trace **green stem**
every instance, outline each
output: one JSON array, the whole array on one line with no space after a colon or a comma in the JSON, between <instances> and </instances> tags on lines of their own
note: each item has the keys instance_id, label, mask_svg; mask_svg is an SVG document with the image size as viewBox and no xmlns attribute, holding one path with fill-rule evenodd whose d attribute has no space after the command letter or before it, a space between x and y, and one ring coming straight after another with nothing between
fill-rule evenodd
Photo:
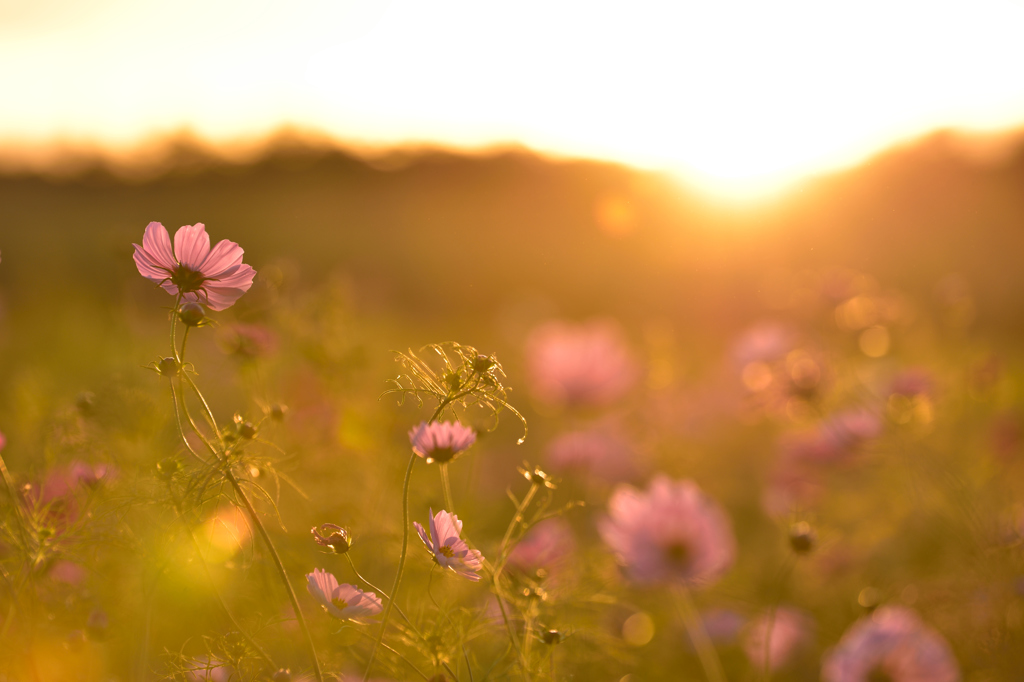
<instances>
[{"instance_id":1,"label":"green stem","mask_svg":"<svg viewBox=\"0 0 1024 682\"><path fill-rule=\"evenodd\" d=\"M402 499L403 503L402 517L403 529L403 536L398 568L391 592L391 596L385 608L379 632L372 648L363 678L363 682L367 680L375 658L377 650L380 646L397 596L404 570L408 547L409 505L409 492L412 470L418 455L411 453L404 478Z\"/></svg>"},{"instance_id":2,"label":"green stem","mask_svg":"<svg viewBox=\"0 0 1024 682\"><path fill-rule=\"evenodd\" d=\"M726 679L716 652L711 642L701 618L697 610L688 587L684 584L676 589L677 601L685 625L696 650L709 682L725 682Z\"/></svg>"},{"instance_id":3,"label":"green stem","mask_svg":"<svg viewBox=\"0 0 1024 682\"><path fill-rule=\"evenodd\" d=\"M248 515L257 529L273 559L294 611L298 622L305 638L314 669L315 676L318 682L323 682L323 677L313 640L300 607L298 600L280 556L249 498L245 493L232 471L225 465L224 474L227 479L234 489L236 494L245 507Z\"/></svg>"},{"instance_id":4,"label":"green stem","mask_svg":"<svg viewBox=\"0 0 1024 682\"><path fill-rule=\"evenodd\" d=\"M175 510L181 520L192 543L194 550L212 591L222 611L233 626L268 665L273 670L277 669L273 660L266 652L239 624L230 611L218 589L193 531L184 515L180 504L171 487L170 480L167 484L168 492Z\"/></svg>"},{"instance_id":5,"label":"green stem","mask_svg":"<svg viewBox=\"0 0 1024 682\"><path fill-rule=\"evenodd\" d=\"M379 632L371 651L363 678L363 682L367 680L375 659L376 653L383 639L393 606L398 595L407 555L410 522L409 513L409 492L412 470L418 456L413 452L410 456L403 483L402 502L402 544L396 576L391 591L391 596L385 608ZM442 400L429 420L428 424L437 420L449 403L449 400Z\"/></svg>"}]
</instances>

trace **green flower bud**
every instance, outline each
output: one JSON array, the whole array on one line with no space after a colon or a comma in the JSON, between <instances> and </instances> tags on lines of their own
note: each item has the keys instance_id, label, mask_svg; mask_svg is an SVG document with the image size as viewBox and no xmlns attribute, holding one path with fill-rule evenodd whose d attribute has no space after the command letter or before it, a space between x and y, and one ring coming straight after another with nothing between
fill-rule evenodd
<instances>
[{"instance_id":1,"label":"green flower bud","mask_svg":"<svg viewBox=\"0 0 1024 682\"><path fill-rule=\"evenodd\" d=\"M198 326L205 318L205 312L202 306L196 302L187 302L180 307L178 311L178 316L181 322L188 326L193 327Z\"/></svg>"}]
</instances>

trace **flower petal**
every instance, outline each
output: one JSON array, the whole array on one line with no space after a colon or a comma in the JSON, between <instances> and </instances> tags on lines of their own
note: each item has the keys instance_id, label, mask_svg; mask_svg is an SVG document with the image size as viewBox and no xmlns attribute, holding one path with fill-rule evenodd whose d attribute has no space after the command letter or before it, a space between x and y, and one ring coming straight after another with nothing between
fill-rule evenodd
<instances>
[{"instance_id":1,"label":"flower petal","mask_svg":"<svg viewBox=\"0 0 1024 682\"><path fill-rule=\"evenodd\" d=\"M222 240L214 246L200 266L200 272L207 278L218 278L231 268L242 263L244 251L237 243L227 240Z\"/></svg>"},{"instance_id":2,"label":"flower petal","mask_svg":"<svg viewBox=\"0 0 1024 682\"><path fill-rule=\"evenodd\" d=\"M158 266L171 270L175 268L177 264L172 251L170 239L166 229L160 222L150 222L145 229L142 247Z\"/></svg>"},{"instance_id":3,"label":"flower petal","mask_svg":"<svg viewBox=\"0 0 1024 682\"><path fill-rule=\"evenodd\" d=\"M203 223L197 223L193 225L186 225L178 229L174 237L174 252L179 263L199 273L202 264L210 252L210 240Z\"/></svg>"}]
</instances>

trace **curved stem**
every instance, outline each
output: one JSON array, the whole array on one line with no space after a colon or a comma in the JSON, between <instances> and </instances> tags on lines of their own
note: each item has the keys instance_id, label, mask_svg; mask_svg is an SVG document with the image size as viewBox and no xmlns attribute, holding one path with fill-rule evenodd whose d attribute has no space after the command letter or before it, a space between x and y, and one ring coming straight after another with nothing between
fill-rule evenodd
<instances>
[{"instance_id":1,"label":"curved stem","mask_svg":"<svg viewBox=\"0 0 1024 682\"><path fill-rule=\"evenodd\" d=\"M693 601L691 593L685 584L674 590L678 598L677 602L686 627L709 682L725 682L726 679L716 652L711 642L701 618Z\"/></svg>"},{"instance_id":2,"label":"curved stem","mask_svg":"<svg viewBox=\"0 0 1024 682\"><path fill-rule=\"evenodd\" d=\"M273 660L259 644L241 627L232 614L218 589L193 531L183 513L181 506L168 481L167 487L173 506L188 534L213 594L226 617L247 642L274 671L276 666ZM149 625L147 619L147 630Z\"/></svg>"},{"instance_id":3,"label":"curved stem","mask_svg":"<svg viewBox=\"0 0 1024 682\"><path fill-rule=\"evenodd\" d=\"M385 649L393 653L399 657L421 677L429 682L429 678L401 653L387 644L382 643L381 646ZM364 637L372 639L372 636L360 630L359 633Z\"/></svg>"},{"instance_id":4,"label":"curved stem","mask_svg":"<svg viewBox=\"0 0 1024 682\"><path fill-rule=\"evenodd\" d=\"M418 455L411 453L404 478L402 499L403 503L402 519L403 529L403 537L397 573L391 591L391 595L385 608L378 635L371 652L363 678L363 682L367 680L375 658L376 652L382 641L397 596L404 570L408 547L409 507L409 490L412 470Z\"/></svg>"},{"instance_id":5,"label":"curved stem","mask_svg":"<svg viewBox=\"0 0 1024 682\"><path fill-rule=\"evenodd\" d=\"M348 561L351 568L358 580L390 602L392 598L380 588L369 581L358 571L350 555L347 552L344 556ZM425 638L419 629L396 603L394 607L402 619L406 622L420 640L426 642ZM442 665L453 678L453 679L458 677L451 669L447 662L442 662ZM382 644L387 649L386 645Z\"/></svg>"},{"instance_id":6,"label":"curved stem","mask_svg":"<svg viewBox=\"0 0 1024 682\"><path fill-rule=\"evenodd\" d=\"M273 542L272 541L249 498L243 490L233 472L225 466L224 472L225 476L234 489L237 496L243 503L249 516L259 533L272 557L295 613L297 620L304 635L313 664L315 676L318 682L323 682L323 676L311 634L304 618L294 590L289 580L287 572Z\"/></svg>"},{"instance_id":7,"label":"curved stem","mask_svg":"<svg viewBox=\"0 0 1024 682\"><path fill-rule=\"evenodd\" d=\"M382 641L391 613L394 603L397 598L407 555L410 522L409 517L409 490L412 470L418 456L413 452L410 456L403 483L402 504L403 508L402 517L402 544L398 568L388 604L385 608L379 633L371 652L363 678L363 682L367 680L375 658L376 652ZM441 401L427 423L432 423L438 419L450 401L446 399Z\"/></svg>"}]
</instances>

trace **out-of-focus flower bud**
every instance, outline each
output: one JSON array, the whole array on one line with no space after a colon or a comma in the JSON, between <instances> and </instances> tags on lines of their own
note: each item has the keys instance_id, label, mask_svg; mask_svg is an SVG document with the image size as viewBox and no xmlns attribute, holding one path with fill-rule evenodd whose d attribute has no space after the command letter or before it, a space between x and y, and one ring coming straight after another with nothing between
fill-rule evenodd
<instances>
[{"instance_id":1,"label":"out-of-focus flower bud","mask_svg":"<svg viewBox=\"0 0 1024 682\"><path fill-rule=\"evenodd\" d=\"M794 552L798 554L806 554L813 550L816 544L817 538L816 533L809 523L802 521L791 524L789 531L789 539L790 545Z\"/></svg>"},{"instance_id":2,"label":"out-of-focus flower bud","mask_svg":"<svg viewBox=\"0 0 1024 682\"><path fill-rule=\"evenodd\" d=\"M858 595L858 604L868 612L872 612L878 607L881 602L882 596L878 589L869 586L862 589Z\"/></svg>"},{"instance_id":3,"label":"out-of-focus flower bud","mask_svg":"<svg viewBox=\"0 0 1024 682\"><path fill-rule=\"evenodd\" d=\"M548 645L553 645L561 643L564 638L561 632L555 629L551 629L543 632L541 637L543 642Z\"/></svg>"},{"instance_id":4,"label":"out-of-focus flower bud","mask_svg":"<svg viewBox=\"0 0 1024 682\"><path fill-rule=\"evenodd\" d=\"M276 421L282 421L284 418L288 410L287 406L282 404L274 404L270 409L270 417Z\"/></svg>"},{"instance_id":5,"label":"out-of-focus flower bud","mask_svg":"<svg viewBox=\"0 0 1024 682\"><path fill-rule=\"evenodd\" d=\"M428 682L447 682L447 679L445 675L440 673L428 679Z\"/></svg>"},{"instance_id":6,"label":"out-of-focus flower bud","mask_svg":"<svg viewBox=\"0 0 1024 682\"><path fill-rule=\"evenodd\" d=\"M496 360L492 357L480 354L474 359L473 366L473 370L479 374L486 374L497 365Z\"/></svg>"},{"instance_id":7,"label":"out-of-focus flower bud","mask_svg":"<svg viewBox=\"0 0 1024 682\"><path fill-rule=\"evenodd\" d=\"M96 395L88 391L82 391L76 398L76 407L81 415L88 417L95 413L95 407Z\"/></svg>"},{"instance_id":8,"label":"out-of-focus flower bud","mask_svg":"<svg viewBox=\"0 0 1024 682\"><path fill-rule=\"evenodd\" d=\"M158 372L164 377L171 378L177 375L179 371L179 365L177 361L174 357L166 357L158 362L157 367Z\"/></svg>"},{"instance_id":9,"label":"out-of-focus flower bud","mask_svg":"<svg viewBox=\"0 0 1024 682\"><path fill-rule=\"evenodd\" d=\"M321 546L329 549L336 554L343 554L347 552L351 546L351 540L348 532L343 528L335 524L326 523L321 525L319 529L315 527L310 530L316 543Z\"/></svg>"},{"instance_id":10,"label":"out-of-focus flower bud","mask_svg":"<svg viewBox=\"0 0 1024 682\"><path fill-rule=\"evenodd\" d=\"M100 610L94 610L89 615L86 624L86 632L90 639L97 641L101 641L107 638L109 627L109 619L106 613Z\"/></svg>"},{"instance_id":11,"label":"out-of-focus flower bud","mask_svg":"<svg viewBox=\"0 0 1024 682\"><path fill-rule=\"evenodd\" d=\"M198 326L205 318L205 312L202 306L196 302L187 302L180 307L178 311L178 316L181 322L188 326L193 327Z\"/></svg>"},{"instance_id":12,"label":"out-of-focus flower bud","mask_svg":"<svg viewBox=\"0 0 1024 682\"><path fill-rule=\"evenodd\" d=\"M238 435L243 438L250 440L254 438L257 432L255 425L245 420L241 414L235 412L233 419Z\"/></svg>"},{"instance_id":13,"label":"out-of-focus flower bud","mask_svg":"<svg viewBox=\"0 0 1024 682\"><path fill-rule=\"evenodd\" d=\"M180 467L179 463L174 457L169 457L158 462L156 466L158 474L163 480L170 480Z\"/></svg>"},{"instance_id":14,"label":"out-of-focus flower bud","mask_svg":"<svg viewBox=\"0 0 1024 682\"><path fill-rule=\"evenodd\" d=\"M272 682L291 682L292 676L289 669L281 668L272 675Z\"/></svg>"}]
</instances>

